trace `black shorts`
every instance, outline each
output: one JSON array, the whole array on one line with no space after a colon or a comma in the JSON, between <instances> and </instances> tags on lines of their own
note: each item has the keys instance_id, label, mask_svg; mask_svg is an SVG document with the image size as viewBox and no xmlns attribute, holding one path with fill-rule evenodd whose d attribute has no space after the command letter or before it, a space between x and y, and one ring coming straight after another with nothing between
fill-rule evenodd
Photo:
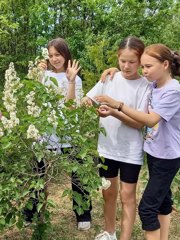
<instances>
[{"instance_id":1,"label":"black shorts","mask_svg":"<svg viewBox=\"0 0 180 240\"><path fill-rule=\"evenodd\" d=\"M141 167L141 165L140 165L129 163L122 162L105 158L104 160L106 160L103 163L101 159L100 161L103 165L107 166L107 170L103 169L105 168L100 168L99 171L100 177L111 178L117 177L120 171L120 180L127 183L137 183L139 174Z\"/></svg>"}]
</instances>

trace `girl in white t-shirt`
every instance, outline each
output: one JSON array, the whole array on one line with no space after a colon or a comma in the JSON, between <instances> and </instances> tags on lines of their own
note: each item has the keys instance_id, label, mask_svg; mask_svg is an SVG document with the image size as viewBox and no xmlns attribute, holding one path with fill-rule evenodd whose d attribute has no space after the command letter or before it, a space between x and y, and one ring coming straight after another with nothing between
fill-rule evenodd
<instances>
[{"instance_id":1,"label":"girl in white t-shirt","mask_svg":"<svg viewBox=\"0 0 180 240\"><path fill-rule=\"evenodd\" d=\"M120 196L122 207L122 211L120 237L121 240L130 240L136 213L136 188L138 177L143 161L143 138L141 128L144 126L133 120L121 112L118 119L114 116L109 116L105 118L100 117L100 125L105 128L106 134L100 133L98 143L98 153L106 160L103 164L108 166L108 170L100 169L100 176L104 177L111 181L111 186L107 190L103 190L105 227L105 231L99 234L95 239L98 240L109 240L116 240L115 226L116 220L116 206L119 189L118 176L120 172ZM116 73L112 81L108 78L104 83L98 82L87 94L86 102L90 103L94 101L97 103L100 102L99 95L103 96L105 102L112 98L116 100L122 99L131 107L140 111L147 111L147 104L150 90L148 81L137 72L140 65L140 58L144 50L144 45L142 41L135 37L128 37L121 42L119 47L118 54L119 66L121 71ZM121 106L117 105L117 114L121 107Z\"/></svg>"},{"instance_id":2,"label":"girl in white t-shirt","mask_svg":"<svg viewBox=\"0 0 180 240\"><path fill-rule=\"evenodd\" d=\"M58 89L64 97L66 102L71 99L76 99L79 103L82 96L82 80L77 74L80 68L76 60L72 61L71 53L67 44L63 38L57 38L50 41L47 46L49 58L47 62L43 61L39 63L38 67L45 70L44 75L42 81L45 85L51 85L57 88L53 83L53 81L51 81L51 77L56 79L58 83ZM48 144L47 148L51 150L51 151L55 151L63 154L65 151L67 154L67 147L69 150L71 146L68 142L66 143L61 143L60 139L54 134L49 137L47 142ZM82 215L78 215L78 213L74 210L76 217L79 230L88 230L90 227L91 215L90 210L91 212L91 205L87 211L86 209ZM78 188L78 180L74 172L72 175L72 189L82 195L82 197L86 202L86 198L85 196L89 194L79 186ZM73 207L77 204L73 199ZM68 141L69 137L66 138ZM66 121L66 119L63 120Z\"/></svg>"}]
</instances>

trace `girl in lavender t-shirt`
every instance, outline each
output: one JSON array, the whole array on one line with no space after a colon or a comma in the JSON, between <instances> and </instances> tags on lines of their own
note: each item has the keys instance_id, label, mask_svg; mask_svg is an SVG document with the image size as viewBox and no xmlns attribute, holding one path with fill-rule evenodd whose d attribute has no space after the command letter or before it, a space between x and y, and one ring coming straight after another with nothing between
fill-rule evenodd
<instances>
[{"instance_id":1,"label":"girl in lavender t-shirt","mask_svg":"<svg viewBox=\"0 0 180 240\"><path fill-rule=\"evenodd\" d=\"M129 107L122 102L112 101L108 106L104 105L100 106L99 111L100 116L104 116L113 115L113 106L119 104L121 112L142 123L147 127L145 138L144 149L147 154L147 160L149 172L149 179L141 200L139 207L139 212L142 223L142 227L145 232L145 236L147 240L168 240L168 236L170 220L170 214L172 210L172 199L170 187L174 177L178 171L180 166L180 85L178 81L173 78L173 76L180 76L180 53L172 51L163 44L154 44L145 48L145 50L141 58L141 63L144 76L149 80L153 81L152 86L152 92L149 104L149 112L145 113L135 110ZM101 96L96 98L96 100L101 102Z\"/></svg>"}]
</instances>

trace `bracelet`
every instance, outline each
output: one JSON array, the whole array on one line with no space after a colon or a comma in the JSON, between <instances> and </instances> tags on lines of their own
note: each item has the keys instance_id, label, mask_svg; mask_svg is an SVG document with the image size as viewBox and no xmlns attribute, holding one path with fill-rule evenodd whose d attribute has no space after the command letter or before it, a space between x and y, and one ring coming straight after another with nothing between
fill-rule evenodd
<instances>
[{"instance_id":1,"label":"bracelet","mask_svg":"<svg viewBox=\"0 0 180 240\"><path fill-rule=\"evenodd\" d=\"M69 84L75 84L75 81L68 81Z\"/></svg>"},{"instance_id":2,"label":"bracelet","mask_svg":"<svg viewBox=\"0 0 180 240\"><path fill-rule=\"evenodd\" d=\"M117 105L117 110L120 111L121 111L122 108L124 104L123 102L120 102L118 106Z\"/></svg>"}]
</instances>

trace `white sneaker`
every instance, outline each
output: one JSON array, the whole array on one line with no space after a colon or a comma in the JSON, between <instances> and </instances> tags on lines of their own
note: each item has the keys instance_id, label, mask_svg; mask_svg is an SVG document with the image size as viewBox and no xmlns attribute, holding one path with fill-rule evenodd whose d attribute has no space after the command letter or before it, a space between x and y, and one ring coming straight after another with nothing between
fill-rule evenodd
<instances>
[{"instance_id":1,"label":"white sneaker","mask_svg":"<svg viewBox=\"0 0 180 240\"><path fill-rule=\"evenodd\" d=\"M117 240L116 233L115 233L112 235L110 234L106 231L105 231L101 233L95 237L95 240Z\"/></svg>"},{"instance_id":2,"label":"white sneaker","mask_svg":"<svg viewBox=\"0 0 180 240\"><path fill-rule=\"evenodd\" d=\"M90 229L91 225L90 221L85 221L87 222L78 222L78 230L85 231Z\"/></svg>"}]
</instances>

